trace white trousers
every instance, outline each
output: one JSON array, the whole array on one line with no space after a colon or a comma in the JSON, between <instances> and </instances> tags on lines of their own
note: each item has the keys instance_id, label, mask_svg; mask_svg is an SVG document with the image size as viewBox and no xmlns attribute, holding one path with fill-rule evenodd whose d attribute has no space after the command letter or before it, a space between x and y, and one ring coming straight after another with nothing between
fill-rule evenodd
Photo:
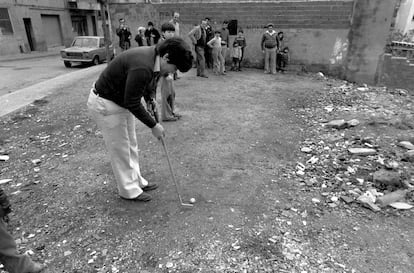
<instances>
[{"instance_id":1,"label":"white trousers","mask_svg":"<svg viewBox=\"0 0 414 273\"><path fill-rule=\"evenodd\" d=\"M109 156L112 168L117 184L118 191L120 196L126 198L135 198L143 192L141 188L148 185L148 181L141 176L138 153L138 146L135 129L135 118L131 112L111 101L98 96L94 93L92 89L89 95L87 105L92 118L95 120L102 133Z\"/></svg>"}]
</instances>

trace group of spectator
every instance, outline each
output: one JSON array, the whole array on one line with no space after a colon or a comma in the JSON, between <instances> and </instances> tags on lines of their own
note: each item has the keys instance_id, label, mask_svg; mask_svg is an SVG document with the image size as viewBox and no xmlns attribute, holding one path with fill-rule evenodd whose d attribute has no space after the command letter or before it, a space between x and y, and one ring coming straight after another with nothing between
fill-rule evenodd
<instances>
[{"instance_id":1,"label":"group of spectator","mask_svg":"<svg viewBox=\"0 0 414 273\"><path fill-rule=\"evenodd\" d=\"M241 71L241 64L245 54L245 49L247 45L243 30L239 29L232 43L230 43L230 36L228 26L228 21L224 21L219 29L213 29L210 23L210 18L206 17L187 34L193 44L196 57L197 76L207 78L206 68L213 68L213 73L217 75L226 75L225 62L229 51L232 62L230 71ZM285 71L289 60L289 49L284 43L284 32L276 32L272 23L268 23L266 32L262 35L261 44L261 48L264 55L264 72L267 74L274 74ZM149 46L157 44L161 37L160 33L154 26L153 22L148 22L147 27L138 27L138 33L135 37L138 46ZM119 45L122 50L126 50L130 48L131 44L131 33L125 23L125 19L120 19L120 25L116 32L119 37ZM179 36L179 13L175 12L173 18L168 22L174 25L175 29L175 36Z\"/></svg>"},{"instance_id":2,"label":"group of spectator","mask_svg":"<svg viewBox=\"0 0 414 273\"><path fill-rule=\"evenodd\" d=\"M237 36L234 40L230 48L230 35L228 27L228 21L224 21L220 29L213 30L209 18L202 19L201 23L193 28L188 35L194 46L196 54L197 76L202 77L208 77L205 72L206 67L208 68L212 68L215 75L225 75L226 73L225 61L229 51L232 59L231 71L241 71L241 63L243 59L245 47L247 46L246 40L244 36L243 30L240 29Z\"/></svg>"}]
</instances>

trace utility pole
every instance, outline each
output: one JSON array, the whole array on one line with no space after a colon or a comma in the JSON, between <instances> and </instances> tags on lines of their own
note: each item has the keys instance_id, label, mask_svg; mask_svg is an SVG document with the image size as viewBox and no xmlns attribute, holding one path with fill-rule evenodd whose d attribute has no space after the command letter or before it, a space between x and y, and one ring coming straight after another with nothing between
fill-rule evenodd
<instances>
[{"instance_id":1,"label":"utility pole","mask_svg":"<svg viewBox=\"0 0 414 273\"><path fill-rule=\"evenodd\" d=\"M110 42L109 33L107 24L107 20L106 13L110 11L107 11L107 0L98 0L98 1L100 5L100 9L102 22L102 26L104 35L105 46L106 52L106 56L107 64L109 64L110 60L110 56L111 56L109 48Z\"/></svg>"}]
</instances>

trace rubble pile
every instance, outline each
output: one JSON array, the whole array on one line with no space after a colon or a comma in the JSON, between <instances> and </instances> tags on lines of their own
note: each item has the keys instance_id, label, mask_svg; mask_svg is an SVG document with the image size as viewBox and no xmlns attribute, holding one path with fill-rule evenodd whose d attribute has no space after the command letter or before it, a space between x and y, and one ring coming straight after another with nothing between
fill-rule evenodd
<instances>
[{"instance_id":1,"label":"rubble pile","mask_svg":"<svg viewBox=\"0 0 414 273\"><path fill-rule=\"evenodd\" d=\"M316 204L324 204L332 208L355 202L374 211L379 211L388 206L398 209L412 209L414 202L414 139L413 96L404 90L390 90L380 87L356 86L345 81L338 85L335 81L327 83L326 90L318 100L318 104L313 107L294 109L300 117L310 124L308 131L312 137L304 140L300 147L299 159L295 165L290 167L290 173L306 190L320 192L311 201Z\"/></svg>"}]
</instances>

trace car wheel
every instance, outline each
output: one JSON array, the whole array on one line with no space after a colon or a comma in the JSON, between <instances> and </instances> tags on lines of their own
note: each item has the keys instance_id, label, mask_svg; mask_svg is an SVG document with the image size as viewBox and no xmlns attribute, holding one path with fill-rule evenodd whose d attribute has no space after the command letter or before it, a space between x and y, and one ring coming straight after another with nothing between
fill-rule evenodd
<instances>
[{"instance_id":1,"label":"car wheel","mask_svg":"<svg viewBox=\"0 0 414 273\"><path fill-rule=\"evenodd\" d=\"M72 65L70 61L64 61L64 63L65 67L70 68Z\"/></svg>"},{"instance_id":2,"label":"car wheel","mask_svg":"<svg viewBox=\"0 0 414 273\"><path fill-rule=\"evenodd\" d=\"M96 55L93 59L92 63L95 65L101 64L100 63L98 55L97 57Z\"/></svg>"}]
</instances>

